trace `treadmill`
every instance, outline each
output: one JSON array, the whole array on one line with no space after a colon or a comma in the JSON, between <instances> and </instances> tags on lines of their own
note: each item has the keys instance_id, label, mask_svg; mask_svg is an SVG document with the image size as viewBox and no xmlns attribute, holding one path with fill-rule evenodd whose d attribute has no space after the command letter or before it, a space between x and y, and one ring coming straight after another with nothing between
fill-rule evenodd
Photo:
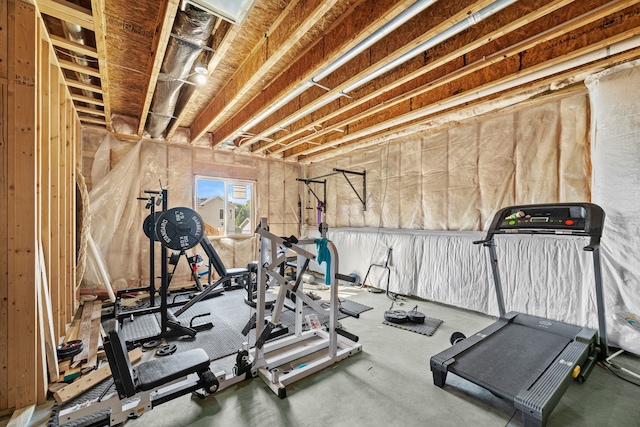
<instances>
[{"instance_id":1,"label":"treadmill","mask_svg":"<svg viewBox=\"0 0 640 427\"><path fill-rule=\"evenodd\" d=\"M455 341L452 334L452 347L430 358L430 363L434 384L443 388L448 371L486 389L495 395L512 402L515 408L522 411L524 426L544 426L550 414L572 381L583 382L597 362L607 357L606 326L601 274L599 246L605 214L599 206L589 203L566 203L562 204L526 205L506 207L497 212L485 238L474 243L484 245L488 250L500 315L498 321L468 338ZM501 286L494 240L496 233L508 236L516 234L551 234L589 237L589 244L583 248L593 255L599 331L554 320L512 311L505 314L504 300Z\"/></svg>"}]
</instances>

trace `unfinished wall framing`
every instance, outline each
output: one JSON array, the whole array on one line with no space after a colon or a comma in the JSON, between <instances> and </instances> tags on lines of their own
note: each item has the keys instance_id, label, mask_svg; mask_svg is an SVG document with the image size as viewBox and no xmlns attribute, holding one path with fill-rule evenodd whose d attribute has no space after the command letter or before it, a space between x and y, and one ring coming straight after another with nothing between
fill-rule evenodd
<instances>
[{"instance_id":1,"label":"unfinished wall framing","mask_svg":"<svg viewBox=\"0 0 640 427\"><path fill-rule=\"evenodd\" d=\"M76 307L75 264L75 169L79 123L73 104L43 25L35 6L21 1L10 0L0 2L0 155L0 222L4 238L0 251L0 413L44 402L49 380L46 367L55 351L54 347L63 335Z\"/></svg>"}]
</instances>

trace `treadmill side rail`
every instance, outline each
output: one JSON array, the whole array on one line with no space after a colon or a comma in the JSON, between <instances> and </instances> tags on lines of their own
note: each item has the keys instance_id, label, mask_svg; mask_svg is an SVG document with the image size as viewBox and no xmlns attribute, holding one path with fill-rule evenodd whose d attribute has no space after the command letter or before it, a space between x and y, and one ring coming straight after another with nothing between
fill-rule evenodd
<instances>
[{"instance_id":1,"label":"treadmill side rail","mask_svg":"<svg viewBox=\"0 0 640 427\"><path fill-rule=\"evenodd\" d=\"M543 427L546 423L547 419L573 380L572 373L577 364L582 366L590 355L594 345L583 342L573 341L558 356L544 373L529 389L520 391L514 400L514 406L522 411L525 427ZM592 335L592 343L597 335Z\"/></svg>"}]
</instances>

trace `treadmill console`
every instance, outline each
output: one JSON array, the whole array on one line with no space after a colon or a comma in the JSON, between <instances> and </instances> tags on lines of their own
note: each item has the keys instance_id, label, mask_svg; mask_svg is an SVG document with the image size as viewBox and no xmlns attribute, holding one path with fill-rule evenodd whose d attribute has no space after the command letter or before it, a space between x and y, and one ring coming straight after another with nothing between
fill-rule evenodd
<instances>
[{"instance_id":1,"label":"treadmill console","mask_svg":"<svg viewBox=\"0 0 640 427\"><path fill-rule=\"evenodd\" d=\"M583 207L549 208L539 208L535 207L523 209L511 208L505 212L506 214L500 223L498 228L507 232L516 232L520 229L534 229L554 231L559 233L570 232L573 230L581 231L585 230L586 220L586 211Z\"/></svg>"},{"instance_id":2,"label":"treadmill console","mask_svg":"<svg viewBox=\"0 0 640 427\"><path fill-rule=\"evenodd\" d=\"M486 243L492 241L494 234L568 234L591 237L590 244L584 249L592 250L599 244L604 222L604 211L598 205L590 203L558 203L554 204L517 205L503 208L496 213L485 238L474 243Z\"/></svg>"}]
</instances>

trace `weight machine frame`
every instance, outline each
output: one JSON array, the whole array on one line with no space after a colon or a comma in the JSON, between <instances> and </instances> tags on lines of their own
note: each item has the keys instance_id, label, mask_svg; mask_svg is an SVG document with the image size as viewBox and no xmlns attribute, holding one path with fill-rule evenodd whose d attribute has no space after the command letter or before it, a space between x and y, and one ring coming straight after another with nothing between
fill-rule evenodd
<instances>
[{"instance_id":1,"label":"weight machine frame","mask_svg":"<svg viewBox=\"0 0 640 427\"><path fill-rule=\"evenodd\" d=\"M357 317L357 315L341 309L338 297L338 278L349 281L351 277L338 274L339 262L337 250L333 242L328 241L327 245L330 255L331 266L327 273L330 277L331 291L329 308L325 308L319 303L308 297L303 291L300 281L288 282L279 272L280 264L286 261L286 254L278 255L277 246L284 244L284 239L269 232L266 218L262 218L256 232L260 237L260 258L257 275L258 288L256 314L256 346L251 350L253 359L252 373L260 377L279 398L286 398L286 386L310 375L361 351L363 346L357 342L358 337L341 330L338 325L338 311ZM287 292L295 295L295 326L294 335L273 340L265 343L270 331L279 324ZM328 332L320 328L303 331L303 312L304 304L321 313L329 314ZM279 283L280 289L270 317L266 318L265 300L267 276ZM302 239L296 244L292 244L288 249L296 253L299 267L317 256L305 250L302 246L316 243L316 239ZM305 360L304 366L286 371L280 371L280 367L322 350L327 352L311 360ZM274 259L267 258L269 252Z\"/></svg>"}]
</instances>

